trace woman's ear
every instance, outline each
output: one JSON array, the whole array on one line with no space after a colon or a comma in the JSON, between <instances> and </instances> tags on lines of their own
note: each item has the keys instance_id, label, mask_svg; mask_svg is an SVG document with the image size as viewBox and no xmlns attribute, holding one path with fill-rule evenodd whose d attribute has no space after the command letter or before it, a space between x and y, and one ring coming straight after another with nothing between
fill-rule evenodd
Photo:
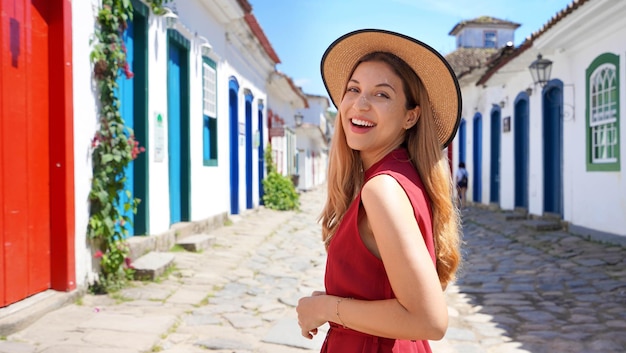
<instances>
[{"instance_id":1,"label":"woman's ear","mask_svg":"<svg viewBox=\"0 0 626 353\"><path fill-rule=\"evenodd\" d=\"M416 106L416 107L408 111L407 112L407 118L405 124L405 129L407 130L411 128L416 124L419 119L421 111L421 107L420 106Z\"/></svg>"}]
</instances>

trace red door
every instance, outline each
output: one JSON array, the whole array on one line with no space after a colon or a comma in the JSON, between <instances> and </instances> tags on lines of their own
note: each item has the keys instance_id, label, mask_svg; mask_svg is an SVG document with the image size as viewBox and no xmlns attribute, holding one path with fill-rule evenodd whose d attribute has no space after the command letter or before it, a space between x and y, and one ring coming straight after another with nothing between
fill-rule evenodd
<instances>
[{"instance_id":1,"label":"red door","mask_svg":"<svg viewBox=\"0 0 626 353\"><path fill-rule=\"evenodd\" d=\"M50 223L49 120L48 0L0 0L0 196L0 308L50 288Z\"/></svg>"}]
</instances>

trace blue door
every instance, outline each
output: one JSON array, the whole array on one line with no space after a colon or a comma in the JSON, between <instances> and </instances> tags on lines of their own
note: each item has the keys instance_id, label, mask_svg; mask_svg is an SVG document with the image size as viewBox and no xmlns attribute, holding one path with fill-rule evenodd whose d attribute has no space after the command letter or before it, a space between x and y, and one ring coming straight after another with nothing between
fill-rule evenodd
<instances>
[{"instance_id":1,"label":"blue door","mask_svg":"<svg viewBox=\"0 0 626 353\"><path fill-rule=\"evenodd\" d=\"M187 100L189 96L188 79L189 68L188 59L188 50L185 46L184 38L176 32L169 31L168 70L168 147L169 177L170 212L170 224L190 220L190 195L189 144L189 105Z\"/></svg>"},{"instance_id":2,"label":"blue door","mask_svg":"<svg viewBox=\"0 0 626 353\"><path fill-rule=\"evenodd\" d=\"M543 119L544 139L543 150L544 161L543 165L544 169L544 212L557 214L563 216L562 161L563 138L562 111L563 102L562 87L562 83L557 80L553 80L543 89Z\"/></svg>"},{"instance_id":3,"label":"blue door","mask_svg":"<svg viewBox=\"0 0 626 353\"><path fill-rule=\"evenodd\" d=\"M482 202L482 117L480 113L476 113L473 120L473 155L474 159L473 168L473 202Z\"/></svg>"},{"instance_id":4,"label":"blue door","mask_svg":"<svg viewBox=\"0 0 626 353\"><path fill-rule=\"evenodd\" d=\"M264 161L264 151L263 116L263 105L259 103L258 110L258 126L259 134L258 157L258 178L259 200L260 204L263 205L263 198L264 192L262 180L263 180L265 172Z\"/></svg>"},{"instance_id":5,"label":"blue door","mask_svg":"<svg viewBox=\"0 0 626 353\"><path fill-rule=\"evenodd\" d=\"M528 95L523 91L516 99L514 107L514 123L513 121L514 142L514 206L521 208L528 209L529 156L529 104Z\"/></svg>"},{"instance_id":6,"label":"blue door","mask_svg":"<svg viewBox=\"0 0 626 353\"><path fill-rule=\"evenodd\" d=\"M149 87L148 80L148 28L147 21L150 11L146 5L137 0L132 0L134 11L132 24L134 45L132 70L134 75L134 97L133 101L134 111L134 118L133 127L135 136L140 146L144 147L147 151L149 147L148 108L148 91ZM134 235L142 235L149 234L149 192L148 188L149 182L149 153L140 153L133 163L133 185L134 197L140 200L134 219Z\"/></svg>"},{"instance_id":7,"label":"blue door","mask_svg":"<svg viewBox=\"0 0 626 353\"><path fill-rule=\"evenodd\" d=\"M490 203L494 203L499 204L500 198L500 168L501 132L500 134L501 126L501 111L499 106L494 106L491 113L491 149L490 158L491 156L490 165Z\"/></svg>"},{"instance_id":8,"label":"blue door","mask_svg":"<svg viewBox=\"0 0 626 353\"><path fill-rule=\"evenodd\" d=\"M252 117L252 105L253 95L250 93L245 95L245 152L246 160L245 164L246 176L246 209L253 209L253 140Z\"/></svg>"},{"instance_id":9,"label":"blue door","mask_svg":"<svg viewBox=\"0 0 626 353\"><path fill-rule=\"evenodd\" d=\"M459 140L459 162L463 162L466 163L466 143L467 145L466 138L466 123L465 119L462 119L459 128L459 134L458 132Z\"/></svg>"},{"instance_id":10,"label":"blue door","mask_svg":"<svg viewBox=\"0 0 626 353\"><path fill-rule=\"evenodd\" d=\"M144 4L133 1L134 12L133 21L128 21L128 26L123 36L124 43L126 47L126 60L129 67L123 67L119 74L117 82L118 88L116 93L120 102L119 109L126 126L130 129L127 133L132 132L142 147L147 147L147 100L147 37L146 16L149 10ZM131 221L125 223L124 228L127 236L147 234L148 224L147 210L148 160L145 154L140 153L125 169L125 190L130 191L130 197L124 192L120 192L120 202L117 206L120 213L127 217ZM132 204L135 198L140 199L136 215L132 209Z\"/></svg>"},{"instance_id":11,"label":"blue door","mask_svg":"<svg viewBox=\"0 0 626 353\"><path fill-rule=\"evenodd\" d=\"M117 81L118 87L116 92L120 102L119 109L121 116L124 120L126 126L131 130L125 132L128 136L134 127L134 87L135 81L130 73L131 69L134 65L134 25L132 21L128 21L128 26L123 35L123 40L126 47L126 60L129 66L121 68ZM124 173L126 178L124 188L119 194L119 203L115 206L121 214L126 217L129 221L124 224L124 237L135 235L133 225L134 221L134 214L131 207L134 197L134 170L133 166L134 162L130 162L124 169ZM130 192L130 198L126 191L126 190Z\"/></svg>"},{"instance_id":12,"label":"blue door","mask_svg":"<svg viewBox=\"0 0 626 353\"><path fill-rule=\"evenodd\" d=\"M231 77L229 81L229 100L230 142L230 205L231 203L230 212L232 214L239 214L239 133L238 108L238 97L239 85L235 77Z\"/></svg>"}]
</instances>

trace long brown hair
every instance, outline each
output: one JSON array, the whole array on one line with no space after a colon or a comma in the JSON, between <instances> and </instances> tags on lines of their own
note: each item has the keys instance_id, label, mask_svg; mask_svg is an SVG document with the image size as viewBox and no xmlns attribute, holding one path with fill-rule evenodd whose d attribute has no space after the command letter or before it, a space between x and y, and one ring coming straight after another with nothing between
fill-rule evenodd
<instances>
[{"instance_id":1,"label":"long brown hair","mask_svg":"<svg viewBox=\"0 0 626 353\"><path fill-rule=\"evenodd\" d=\"M460 249L460 219L453 192L454 186L446 154L442 150L436 134L432 110L426 89L417 75L405 62L393 54L384 52L374 52L363 57L355 66L353 70L361 63L375 61L386 63L401 78L407 103L406 109L412 109L421 105L421 114L416 124L406 132L405 144L412 163L418 172L430 198L433 215L433 231L436 259L436 267L440 282L444 288L454 279L461 260ZM341 122L341 115L338 111L335 122L335 130L329 155L327 202L320 217L323 239L327 247L349 205L359 193L364 180L364 174L359 153L348 146Z\"/></svg>"}]
</instances>

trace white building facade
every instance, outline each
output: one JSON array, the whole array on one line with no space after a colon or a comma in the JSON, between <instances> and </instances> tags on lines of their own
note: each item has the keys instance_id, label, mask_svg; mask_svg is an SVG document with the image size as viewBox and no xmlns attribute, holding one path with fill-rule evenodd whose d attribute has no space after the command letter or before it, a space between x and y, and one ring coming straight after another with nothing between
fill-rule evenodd
<instances>
[{"instance_id":1,"label":"white building facade","mask_svg":"<svg viewBox=\"0 0 626 353\"><path fill-rule=\"evenodd\" d=\"M169 232L178 224L222 221L229 215L238 214L260 206L262 197L262 180L265 176L264 152L269 143L268 117L268 83L279 60L245 1L225 0L176 0L168 3L168 15L154 15L145 3L133 0L136 16L125 35L129 62L134 73L129 96L120 96L123 117L134 129L140 145L146 148L131 168L135 180L128 186L141 201L130 240ZM91 177L90 143L97 126L97 92L93 91L92 70L89 59L98 0L73 2L74 114L77 118L74 125L75 144L76 216L76 278L79 286L84 286L93 270L90 249L83 247L89 214L88 197ZM131 104L135 105L129 112L123 109Z\"/></svg>"},{"instance_id":2,"label":"white building facade","mask_svg":"<svg viewBox=\"0 0 626 353\"><path fill-rule=\"evenodd\" d=\"M622 40L626 35L626 3L603 0L575 1L561 11L517 48L503 48L488 64L461 77L463 100L463 122L454 143L454 161L465 161L470 175L468 199L481 204L494 204L506 210L521 209L532 215L552 215L564 220L572 230L585 235L626 237L626 181L624 177L624 166L626 126L623 122L623 109L626 105L626 43ZM528 68L539 56L552 61L549 81L535 85Z\"/></svg>"},{"instance_id":3,"label":"white building facade","mask_svg":"<svg viewBox=\"0 0 626 353\"><path fill-rule=\"evenodd\" d=\"M295 132L297 116L300 117L299 112L308 108L309 104L307 98L298 87L296 87L292 79L278 71L271 75L268 81L268 118L269 134L273 160L276 165L277 172L292 179L296 185L298 177L297 152L296 143L297 137Z\"/></svg>"},{"instance_id":4,"label":"white building facade","mask_svg":"<svg viewBox=\"0 0 626 353\"><path fill-rule=\"evenodd\" d=\"M308 109L302 111L302 122L297 125L296 129L298 157L298 169L299 179L296 186L300 190L310 190L325 183L327 176L328 154L329 145L332 134L332 122L329 118L329 101L327 97L308 94L306 96L309 103Z\"/></svg>"}]
</instances>

